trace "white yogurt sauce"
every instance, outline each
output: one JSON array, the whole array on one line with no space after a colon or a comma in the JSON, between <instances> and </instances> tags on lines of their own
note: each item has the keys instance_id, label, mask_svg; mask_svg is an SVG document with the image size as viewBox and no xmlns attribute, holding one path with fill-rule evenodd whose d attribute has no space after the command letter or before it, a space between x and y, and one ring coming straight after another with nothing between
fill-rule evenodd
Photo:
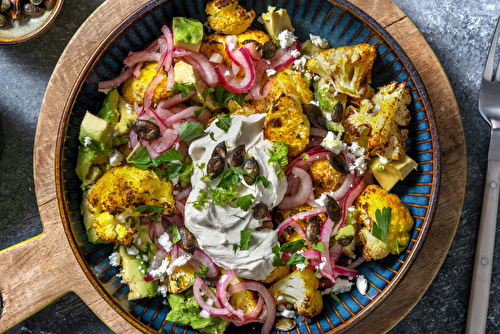
<instances>
[{"instance_id":1,"label":"white yogurt sauce","mask_svg":"<svg viewBox=\"0 0 500 334\"><path fill-rule=\"evenodd\" d=\"M232 149L238 145L245 144L246 152L249 157L254 156L260 166L260 174L266 177L270 184L268 188L264 188L262 182L252 185L247 185L243 178L238 186L238 198L252 193L255 198L249 210L245 212L234 204L219 206L212 203L208 187L215 188L220 180L220 176L211 181L199 181L206 171L196 167L191 178L193 189L188 198L185 210L185 225L196 237L200 248L210 256L217 265L228 270L232 269L237 276L248 279L257 280L264 280L274 268L272 264L273 256L272 247L278 243L276 230L265 229L255 231L262 224L252 217L252 207L260 202L267 205L269 209L276 206L283 199L287 186L285 178L278 178L276 172L281 168L275 163L272 167L268 163L269 156L268 149L273 149L272 143L264 138L262 130L265 119L265 114L255 114L250 116L236 115L231 115L231 126L227 132L218 128L214 122L204 131L208 133L213 132L215 141L208 136L195 140L190 146L189 153L195 165L207 163L211 157L213 150L218 143L225 141L228 148L226 160L227 166ZM238 250L235 255L232 244L240 244L240 231L251 227L253 239L249 242L249 250ZM209 198L204 208L195 209L191 202L195 201L201 190L208 190Z\"/></svg>"}]
</instances>

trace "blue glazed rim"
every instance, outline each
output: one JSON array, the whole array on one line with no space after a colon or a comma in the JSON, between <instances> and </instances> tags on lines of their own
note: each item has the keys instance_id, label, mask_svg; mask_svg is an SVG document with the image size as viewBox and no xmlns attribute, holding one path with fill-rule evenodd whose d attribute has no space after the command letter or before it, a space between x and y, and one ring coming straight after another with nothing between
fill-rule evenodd
<instances>
[{"instance_id":1,"label":"blue glazed rim","mask_svg":"<svg viewBox=\"0 0 500 334\"><path fill-rule=\"evenodd\" d=\"M345 23L340 38L361 21L362 25L347 44L357 44L356 38L362 35L363 29L367 28L372 31L366 39L367 43L378 38L377 47L378 53L373 72L380 71L375 76L386 73L400 61L401 70L394 69L390 77L381 79L380 85L392 78L399 81L407 81L412 89L412 120L409 126L408 154L418 161L417 156L431 156L431 160L426 160L421 166L431 164L430 171L427 167L396 187L395 191L409 207L416 224L412 232L412 241L405 252L398 256L391 256L384 260L365 264L360 270L369 280L368 298L364 298L356 291L340 295L341 303L333 302L329 296L324 299L325 308L318 319L314 319L308 324L301 323L292 333L308 332L339 333L351 328L376 308L388 296L410 267L421 248L435 212L440 179L440 151L433 113L428 95L416 70L399 45L378 23L357 7L345 1L304 1L296 0L294 6L287 1L274 1L272 5L285 8L289 11L294 26L301 26L302 20L295 20L296 10L302 9L304 19L312 15L311 5L317 5L312 21L325 15L323 24L341 10L330 32L338 31ZM85 108L95 112L95 108L89 107L80 101L91 98L99 99L89 93L88 81L106 79L98 71L103 71L102 59L121 36L131 29L139 36L137 25L150 13L161 9L165 14L165 7L181 6L185 12L189 12L186 2L156 0L147 4L124 20L97 48L81 73L66 105L59 131L56 153L56 179L59 204L66 233L78 261L91 282L107 302L120 314L138 329L153 333L160 329L164 332L195 332L183 325L174 325L160 320L166 316L168 308L159 303L158 298L133 302L126 301L128 287L118 282L116 267L110 267L107 257L110 251L109 246L90 246L85 233L79 212L81 197L78 180L70 166L75 164L74 153L78 145L75 140L78 136L79 127L78 118L82 116L78 109ZM268 7L250 0L246 4L249 8ZM415 136L420 139L425 132L429 138L412 142ZM425 205L417 203L426 196L428 201ZM204 15L204 10L194 6L197 13ZM106 63L104 69L112 72L112 68ZM409 78L402 80L397 80L406 73ZM114 284L114 293L107 289ZM380 51L384 45L388 46L385 52ZM395 60L384 61L392 55ZM250 330L256 327L244 327Z\"/></svg>"}]
</instances>

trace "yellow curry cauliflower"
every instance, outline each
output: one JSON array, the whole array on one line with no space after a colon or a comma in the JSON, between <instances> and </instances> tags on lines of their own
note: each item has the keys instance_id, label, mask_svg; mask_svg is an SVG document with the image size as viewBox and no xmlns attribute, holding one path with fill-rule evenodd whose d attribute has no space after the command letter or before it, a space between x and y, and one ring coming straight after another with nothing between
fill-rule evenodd
<instances>
[{"instance_id":1,"label":"yellow curry cauliflower","mask_svg":"<svg viewBox=\"0 0 500 334\"><path fill-rule=\"evenodd\" d=\"M157 62L150 62L145 64L141 70L141 74L138 78L132 77L125 82L122 88L122 93L123 97L127 103L132 104L136 102L140 105L142 105L145 92L149 84L156 75L156 70ZM164 77L157 86L153 94L152 103L155 104L162 100L174 95L176 93L171 93L166 90L166 86L168 79L166 74L161 68L160 72Z\"/></svg>"},{"instance_id":2,"label":"yellow curry cauliflower","mask_svg":"<svg viewBox=\"0 0 500 334\"><path fill-rule=\"evenodd\" d=\"M302 111L302 107L299 101L282 93L272 104L270 107L264 123L264 137L269 140L277 142L282 141L288 146L288 156L294 156L300 153L309 144L310 124L308 118Z\"/></svg>"},{"instance_id":3,"label":"yellow curry cauliflower","mask_svg":"<svg viewBox=\"0 0 500 334\"><path fill-rule=\"evenodd\" d=\"M363 245L363 257L368 260L377 260L385 257L390 254L398 254L398 247L400 252L404 250L409 243L410 239L409 233L414 223L413 219L408 209L395 194L390 194L378 185L368 185L363 191L357 199L354 204L359 213L358 222L361 227L359 234L360 239ZM390 222L385 242L380 240L372 234L374 224L376 220L376 210L382 211L383 208L391 208Z\"/></svg>"},{"instance_id":4,"label":"yellow curry cauliflower","mask_svg":"<svg viewBox=\"0 0 500 334\"><path fill-rule=\"evenodd\" d=\"M310 90L309 85L304 79L301 72L292 70L289 68L280 70L274 75L274 79L271 85L270 91L266 97L266 100L269 105L276 101L283 93L299 100L301 105L305 105L312 101L314 97L314 93Z\"/></svg>"},{"instance_id":5,"label":"yellow curry cauliflower","mask_svg":"<svg viewBox=\"0 0 500 334\"><path fill-rule=\"evenodd\" d=\"M327 160L315 160L311 165L309 172L311 176L312 181L315 188L315 195L320 195L323 191L332 192L338 190L344 181L345 179L345 175L337 172L330 164Z\"/></svg>"},{"instance_id":6,"label":"yellow curry cauliflower","mask_svg":"<svg viewBox=\"0 0 500 334\"><path fill-rule=\"evenodd\" d=\"M320 291L318 291L319 281L314 272L311 268L306 268L301 271L298 270L294 271L271 286L269 290L275 299L277 305L282 304L292 303L297 310L299 315L306 319L312 318L318 315L323 309L323 300Z\"/></svg>"},{"instance_id":7,"label":"yellow curry cauliflower","mask_svg":"<svg viewBox=\"0 0 500 334\"><path fill-rule=\"evenodd\" d=\"M359 141L362 135L367 135L368 142L367 153L371 156L379 155L384 156L390 160L398 160L404 156L406 150L406 146L405 142L408 137L408 129L400 129L399 126L407 126L411 117L409 112L407 106L411 101L410 88L404 83L391 82L391 84L381 87L371 100L362 100L359 111L354 107L350 106L348 109L345 124L345 128L353 139Z\"/></svg>"},{"instance_id":8,"label":"yellow curry cauliflower","mask_svg":"<svg viewBox=\"0 0 500 334\"><path fill-rule=\"evenodd\" d=\"M335 87L336 91L354 97L360 97L367 91L371 80L371 71L376 55L376 47L364 43L356 45L340 47L336 49L328 49L321 52L316 56L307 61L306 65L308 69L324 78L330 78Z\"/></svg>"},{"instance_id":9,"label":"yellow curry cauliflower","mask_svg":"<svg viewBox=\"0 0 500 334\"><path fill-rule=\"evenodd\" d=\"M95 185L90 191L87 198L89 202L88 211L96 216L93 225L98 237L102 240L108 242L116 242L128 247L132 244L133 235L136 231L131 225L129 218L149 214L148 210L141 214L133 210L142 205L160 206L164 208L164 214L169 215L175 211L175 202L172 193L172 182L160 180L157 174L150 170L145 170L127 165L122 165L112 168L97 181Z\"/></svg>"},{"instance_id":10,"label":"yellow curry cauliflower","mask_svg":"<svg viewBox=\"0 0 500 334\"><path fill-rule=\"evenodd\" d=\"M209 26L217 32L230 35L235 34L239 34L245 31L251 24L256 16L255 10L248 11L243 7L239 5L237 0L213 0L207 4L205 10L208 16L207 19Z\"/></svg>"}]
</instances>

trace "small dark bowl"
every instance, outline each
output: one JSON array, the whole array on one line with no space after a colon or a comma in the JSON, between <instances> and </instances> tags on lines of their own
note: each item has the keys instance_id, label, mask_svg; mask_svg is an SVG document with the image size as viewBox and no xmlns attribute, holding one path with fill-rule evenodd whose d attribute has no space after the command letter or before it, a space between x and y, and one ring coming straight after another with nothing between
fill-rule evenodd
<instances>
[{"instance_id":1,"label":"small dark bowl","mask_svg":"<svg viewBox=\"0 0 500 334\"><path fill-rule=\"evenodd\" d=\"M27 22L22 22L19 20L14 21L12 27L4 29L0 29L0 45L12 45L24 43L34 39L47 31L54 22L62 7L65 0L56 0L54 7L50 11L46 11L42 16L32 18Z\"/></svg>"}]
</instances>

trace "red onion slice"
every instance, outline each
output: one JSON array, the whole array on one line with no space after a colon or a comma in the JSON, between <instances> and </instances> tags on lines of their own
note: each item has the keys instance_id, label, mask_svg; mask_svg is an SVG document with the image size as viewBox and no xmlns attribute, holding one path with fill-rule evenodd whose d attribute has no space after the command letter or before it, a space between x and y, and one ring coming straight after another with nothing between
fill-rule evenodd
<instances>
[{"instance_id":1,"label":"red onion slice","mask_svg":"<svg viewBox=\"0 0 500 334\"><path fill-rule=\"evenodd\" d=\"M171 91L174 86L175 80L174 68L172 66L168 71L167 73L168 77L166 88L167 91Z\"/></svg>"},{"instance_id":2,"label":"red onion slice","mask_svg":"<svg viewBox=\"0 0 500 334\"><path fill-rule=\"evenodd\" d=\"M257 50L256 46L254 42L250 42L252 43L246 43L244 46L248 51L250 55L254 61L259 60L261 57L260 53Z\"/></svg>"},{"instance_id":3,"label":"red onion slice","mask_svg":"<svg viewBox=\"0 0 500 334\"><path fill-rule=\"evenodd\" d=\"M143 98L143 110L149 108L151 105L153 96L157 86L163 80L164 76L164 75L160 73L154 77L147 87Z\"/></svg>"},{"instance_id":4,"label":"red onion slice","mask_svg":"<svg viewBox=\"0 0 500 334\"><path fill-rule=\"evenodd\" d=\"M171 111L172 112L171 108L178 105L179 104L188 100L197 93L195 91L191 91L186 97L182 97L182 96L181 92L171 97L166 100L160 101L157 106L163 109L167 109Z\"/></svg>"},{"instance_id":5,"label":"red onion slice","mask_svg":"<svg viewBox=\"0 0 500 334\"><path fill-rule=\"evenodd\" d=\"M263 88L261 94L261 84L264 74L268 67L267 61L262 59L257 62L255 67L256 77L255 81L249 91L252 98L257 101L261 100L265 98L269 92L272 84L273 78L267 81ZM249 43L252 44L254 43Z\"/></svg>"},{"instance_id":6,"label":"red onion slice","mask_svg":"<svg viewBox=\"0 0 500 334\"><path fill-rule=\"evenodd\" d=\"M208 255L199 248L197 247L194 254L193 253L192 259L208 268L207 276L211 277L215 277L219 276L220 273L219 268Z\"/></svg>"},{"instance_id":7,"label":"red onion slice","mask_svg":"<svg viewBox=\"0 0 500 334\"><path fill-rule=\"evenodd\" d=\"M279 49L275 55L270 61L271 62L268 67L273 69L277 71L280 69L285 68L292 64L297 58L292 55L290 51L296 50L300 52L301 47L300 43L297 39L293 45L285 49Z\"/></svg>"},{"instance_id":8,"label":"red onion slice","mask_svg":"<svg viewBox=\"0 0 500 334\"><path fill-rule=\"evenodd\" d=\"M340 275L355 278L359 275L359 272L357 270L340 266L335 266L334 268L335 276L339 276Z\"/></svg>"},{"instance_id":9,"label":"red onion slice","mask_svg":"<svg viewBox=\"0 0 500 334\"><path fill-rule=\"evenodd\" d=\"M190 117L195 117L195 111L201 107L197 106L193 106L191 107L185 108L184 110L172 116L165 121L167 125L171 125L180 121L184 119L188 119Z\"/></svg>"},{"instance_id":10,"label":"red onion slice","mask_svg":"<svg viewBox=\"0 0 500 334\"><path fill-rule=\"evenodd\" d=\"M112 89L117 87L128 79L133 75L134 68L131 67L127 69L116 78L111 80L106 81L102 81L98 83L98 90L102 92L108 91Z\"/></svg>"},{"instance_id":11,"label":"red onion slice","mask_svg":"<svg viewBox=\"0 0 500 334\"><path fill-rule=\"evenodd\" d=\"M252 310L244 315L246 320L251 320L256 318L261 312L265 302L263 297L259 293L259 298L257 304L252 309ZM247 287L246 282L240 282L228 288L228 293L231 295L238 292L243 291L248 291Z\"/></svg>"},{"instance_id":12,"label":"red onion slice","mask_svg":"<svg viewBox=\"0 0 500 334\"><path fill-rule=\"evenodd\" d=\"M244 314L243 310L235 310L232 306L229 301L229 296L227 292L227 288L231 281L235 278L235 273L231 270L230 270L223 275L222 275L218 282L216 290L219 301L222 305L224 307L233 315L237 317L241 320L244 320Z\"/></svg>"},{"instance_id":13,"label":"red onion slice","mask_svg":"<svg viewBox=\"0 0 500 334\"><path fill-rule=\"evenodd\" d=\"M356 268L357 267L363 263L367 261L366 260L363 256L360 257L348 265L347 264L347 268L352 269Z\"/></svg>"},{"instance_id":14,"label":"red onion slice","mask_svg":"<svg viewBox=\"0 0 500 334\"><path fill-rule=\"evenodd\" d=\"M129 54L126 58L125 58L123 62L125 66L132 67L138 63L151 62L160 62L162 57L161 53L157 52L149 51L140 51Z\"/></svg>"},{"instance_id":15,"label":"red onion slice","mask_svg":"<svg viewBox=\"0 0 500 334\"><path fill-rule=\"evenodd\" d=\"M172 34L168 26L164 25L161 30L163 33L165 37L167 46L165 63L163 64L168 72L172 68L173 52L173 47L174 49Z\"/></svg>"},{"instance_id":16,"label":"red onion slice","mask_svg":"<svg viewBox=\"0 0 500 334\"><path fill-rule=\"evenodd\" d=\"M134 78L138 79L139 78L141 74L141 70L143 66L143 63L141 62L139 63L137 63L134 68L133 74Z\"/></svg>"},{"instance_id":17,"label":"red onion slice","mask_svg":"<svg viewBox=\"0 0 500 334\"><path fill-rule=\"evenodd\" d=\"M235 93L242 93L247 91L251 88L255 81L255 70L250 56L246 48L240 48L231 53L234 58L234 62L238 64L243 70L245 74L243 78L238 78L234 75L231 75L226 66L221 64L215 68L217 74L221 82L225 88Z\"/></svg>"},{"instance_id":18,"label":"red onion slice","mask_svg":"<svg viewBox=\"0 0 500 334\"><path fill-rule=\"evenodd\" d=\"M190 55L181 57L183 60L195 68L202 78L209 86L214 87L218 84L218 77L213 66L205 55L201 53L197 52L192 52Z\"/></svg>"},{"instance_id":19,"label":"red onion slice","mask_svg":"<svg viewBox=\"0 0 500 334\"><path fill-rule=\"evenodd\" d=\"M311 127L310 130L310 134L311 136L326 137L326 135L329 133L326 130L314 127Z\"/></svg>"},{"instance_id":20,"label":"red onion slice","mask_svg":"<svg viewBox=\"0 0 500 334\"><path fill-rule=\"evenodd\" d=\"M295 195L285 196L281 202L278 207L283 210L293 209L307 202L312 192L313 187L311 178L309 174L304 169L294 167L291 172L292 173L301 180L301 183L298 191Z\"/></svg>"},{"instance_id":21,"label":"red onion slice","mask_svg":"<svg viewBox=\"0 0 500 334\"><path fill-rule=\"evenodd\" d=\"M189 193L192 191L192 187L190 186L185 189L184 189L176 195L174 196L175 200L179 201L183 199L188 197Z\"/></svg>"},{"instance_id":22,"label":"red onion slice","mask_svg":"<svg viewBox=\"0 0 500 334\"><path fill-rule=\"evenodd\" d=\"M195 299L200 307L204 310L215 316L222 316L230 314L229 309L221 308L216 296L210 288L200 277L196 276L195 280L193 284L193 291ZM212 300L215 307L210 305L203 299L203 295L207 296L208 298Z\"/></svg>"}]
</instances>

